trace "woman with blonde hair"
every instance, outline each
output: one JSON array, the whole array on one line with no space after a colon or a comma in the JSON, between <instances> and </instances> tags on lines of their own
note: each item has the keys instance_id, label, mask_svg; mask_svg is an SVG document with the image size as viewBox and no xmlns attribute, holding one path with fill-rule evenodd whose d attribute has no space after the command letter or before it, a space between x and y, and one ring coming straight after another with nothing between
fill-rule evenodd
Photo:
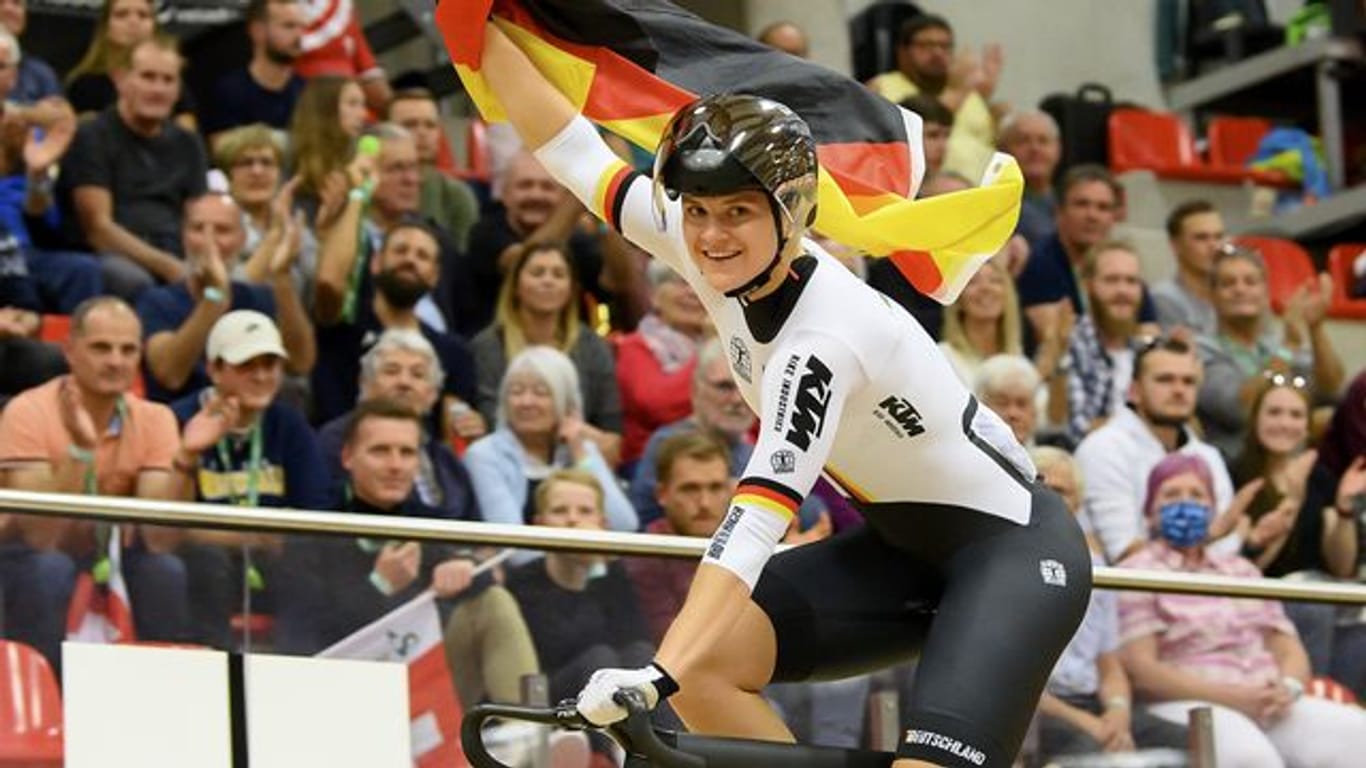
<instances>
[{"instance_id":1,"label":"woman with blonde hair","mask_svg":"<svg viewBox=\"0 0 1366 768\"><path fill-rule=\"evenodd\" d=\"M312 230L300 221L294 206L294 195L299 183L298 177L282 184L285 155L284 141L280 133L261 122L224 131L215 145L213 154L214 164L227 176L228 192L243 212L242 218L247 236L244 252L250 255L234 267L233 277L248 282L262 282L269 279L271 264L281 246L297 248L291 267L291 278L297 293L311 304L318 259L318 240Z\"/></svg>"},{"instance_id":2,"label":"woman with blonde hair","mask_svg":"<svg viewBox=\"0 0 1366 768\"><path fill-rule=\"evenodd\" d=\"M609 344L580 321L578 299L583 292L565 246L557 243L528 243L505 275L497 302L494 322L471 340L478 379L477 409L491 423L500 404L498 393L510 360L533 344L553 347L572 360L583 388L582 420L599 430L599 444L614 466L619 455L622 414L613 356Z\"/></svg>"},{"instance_id":3,"label":"woman with blonde hair","mask_svg":"<svg viewBox=\"0 0 1366 768\"><path fill-rule=\"evenodd\" d=\"M153 0L105 0L92 35L90 43L81 59L68 74L65 81L66 95L74 110L79 114L96 113L117 102L117 93L111 74L128 65L128 58L135 45L161 33ZM197 130L192 105L183 86L174 109L177 123L188 130Z\"/></svg>"},{"instance_id":4,"label":"woman with blonde hair","mask_svg":"<svg viewBox=\"0 0 1366 768\"><path fill-rule=\"evenodd\" d=\"M998 257L987 262L971 279L956 302L945 308L940 346L962 381L970 387L977 381L982 365L987 359L997 355L1023 356L1021 311L1015 285L1003 259ZM1041 415L1046 414L1045 425L1057 423L1063 415L1047 409L1049 402L1065 402L1065 390L1053 384L1063 382L1055 375L1066 348L1070 328L1060 327L1039 341L1033 362L1045 387L1036 394L1036 407Z\"/></svg>"},{"instance_id":5,"label":"woman with blonde hair","mask_svg":"<svg viewBox=\"0 0 1366 768\"><path fill-rule=\"evenodd\" d=\"M993 258L981 267L964 288L957 301L945 308L940 346L965 384L971 386L976 379L981 363L988 358L1000 354L1021 355L1023 350L1019 302L1012 279L1001 262Z\"/></svg>"}]
</instances>

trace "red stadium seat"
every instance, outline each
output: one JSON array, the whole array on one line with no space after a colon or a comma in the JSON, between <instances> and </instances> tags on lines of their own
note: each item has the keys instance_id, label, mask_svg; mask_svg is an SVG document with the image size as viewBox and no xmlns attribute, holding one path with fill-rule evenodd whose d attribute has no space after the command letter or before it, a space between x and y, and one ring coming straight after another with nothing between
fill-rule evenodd
<instances>
[{"instance_id":1,"label":"red stadium seat","mask_svg":"<svg viewBox=\"0 0 1366 768\"><path fill-rule=\"evenodd\" d=\"M492 177L490 151L487 138L487 124L477 118L471 118L468 124L466 136L465 159L464 165L456 164L454 174L461 179L488 182Z\"/></svg>"},{"instance_id":2,"label":"red stadium seat","mask_svg":"<svg viewBox=\"0 0 1366 768\"><path fill-rule=\"evenodd\" d=\"M42 316L39 334L41 340L58 344L65 342L69 338L71 323L71 319L69 315L46 314Z\"/></svg>"},{"instance_id":3,"label":"red stadium seat","mask_svg":"<svg viewBox=\"0 0 1366 768\"><path fill-rule=\"evenodd\" d=\"M1256 151L1262 139L1274 126L1268 119L1244 117L1218 117L1212 119L1207 129L1209 163L1211 167L1241 170L1253 182L1261 185L1293 188L1297 185L1282 172L1246 169L1247 162Z\"/></svg>"},{"instance_id":4,"label":"red stadium seat","mask_svg":"<svg viewBox=\"0 0 1366 768\"><path fill-rule=\"evenodd\" d=\"M1306 282L1316 280L1318 273L1309 254L1295 242L1279 238L1254 236L1238 236L1232 240L1239 245L1259 252L1266 264L1268 289L1273 310L1278 314L1282 313L1286 302L1296 289Z\"/></svg>"},{"instance_id":5,"label":"red stadium seat","mask_svg":"<svg viewBox=\"0 0 1366 768\"><path fill-rule=\"evenodd\" d=\"M61 697L53 671L45 658L33 648L20 643L0 640L0 678L7 690L5 695L0 697L0 766L35 768L63 765L63 729Z\"/></svg>"},{"instance_id":6,"label":"red stadium seat","mask_svg":"<svg viewBox=\"0 0 1366 768\"><path fill-rule=\"evenodd\" d=\"M1201 158L1190 130L1182 119L1173 113L1131 108L1113 110L1108 125L1110 167L1116 174L1134 170L1148 170L1160 177L1174 180L1224 184L1240 184L1248 182L1264 184L1285 182L1283 177L1251 171L1240 166L1208 165Z\"/></svg>"},{"instance_id":7,"label":"red stadium seat","mask_svg":"<svg viewBox=\"0 0 1366 768\"><path fill-rule=\"evenodd\" d=\"M1108 125L1110 162L1111 168L1116 173L1132 170L1150 170L1160 172L1195 166L1198 162L1194 142L1185 124L1175 114L1139 109L1116 109L1111 114Z\"/></svg>"},{"instance_id":8,"label":"red stadium seat","mask_svg":"<svg viewBox=\"0 0 1366 768\"><path fill-rule=\"evenodd\" d=\"M1260 118L1238 117L1216 117L1210 121L1207 131L1210 165L1243 168L1256 151L1261 140L1273 127L1270 121Z\"/></svg>"},{"instance_id":9,"label":"red stadium seat","mask_svg":"<svg viewBox=\"0 0 1366 768\"><path fill-rule=\"evenodd\" d=\"M1366 244L1341 244L1334 247L1328 254L1328 271L1334 280L1333 297L1329 309L1329 316L1334 318L1360 320L1366 319L1366 298L1356 298L1351 296L1351 289L1355 278L1352 268L1356 258L1366 250Z\"/></svg>"}]
</instances>

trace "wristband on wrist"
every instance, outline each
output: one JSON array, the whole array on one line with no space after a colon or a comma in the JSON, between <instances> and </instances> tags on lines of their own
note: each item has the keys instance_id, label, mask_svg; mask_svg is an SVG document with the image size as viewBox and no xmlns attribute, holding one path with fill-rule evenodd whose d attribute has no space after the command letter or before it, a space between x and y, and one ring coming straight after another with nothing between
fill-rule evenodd
<instances>
[{"instance_id":1,"label":"wristband on wrist","mask_svg":"<svg viewBox=\"0 0 1366 768\"><path fill-rule=\"evenodd\" d=\"M81 463L89 464L94 461L94 452L90 449L85 449L72 443L68 445L67 453L69 457Z\"/></svg>"},{"instance_id":2,"label":"wristband on wrist","mask_svg":"<svg viewBox=\"0 0 1366 768\"><path fill-rule=\"evenodd\" d=\"M384 577L376 571L372 571L369 575L369 580L374 587L382 594L386 596L391 596L396 591L390 582Z\"/></svg>"},{"instance_id":3,"label":"wristband on wrist","mask_svg":"<svg viewBox=\"0 0 1366 768\"><path fill-rule=\"evenodd\" d=\"M660 700L666 699L679 691L679 685L669 673L656 661L651 663L651 667L657 672L659 676L653 683Z\"/></svg>"},{"instance_id":4,"label":"wristband on wrist","mask_svg":"<svg viewBox=\"0 0 1366 768\"><path fill-rule=\"evenodd\" d=\"M226 298L224 291L217 287L213 286L208 286L203 289L202 294L202 298L207 301L220 304L224 302Z\"/></svg>"},{"instance_id":5,"label":"wristband on wrist","mask_svg":"<svg viewBox=\"0 0 1366 768\"><path fill-rule=\"evenodd\" d=\"M364 186L358 186L350 189L347 196L350 200L364 204L369 202L370 196L370 190Z\"/></svg>"}]
</instances>

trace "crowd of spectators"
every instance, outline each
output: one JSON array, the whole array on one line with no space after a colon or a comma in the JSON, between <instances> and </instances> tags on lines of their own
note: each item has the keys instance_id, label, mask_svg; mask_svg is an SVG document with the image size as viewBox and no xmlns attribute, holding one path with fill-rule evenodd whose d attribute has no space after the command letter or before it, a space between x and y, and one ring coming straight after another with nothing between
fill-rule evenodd
<instances>
[{"instance_id":1,"label":"crowd of spectators","mask_svg":"<svg viewBox=\"0 0 1366 768\"><path fill-rule=\"evenodd\" d=\"M244 21L252 58L220 78L199 103L183 86L184 55L157 27L152 0L106 0L86 56L63 76L23 50L24 2L0 2L0 397L0 476L3 488L710 537L750 456L754 421L698 297L675 275L594 222L527 151L510 154L493 179L465 181L443 166L442 110L429 92L391 87L354 20L326 40L307 34L307 6L297 0L251 0ZM1200 199L1177 205L1167 223L1175 277L1147 287L1135 247L1115 237L1124 190L1103 166L1076 165L1057 177L1062 137L1049 115L998 101L1002 49L960 50L946 19L921 15L900 30L895 68L867 85L923 117L927 197L972 186L995 148L1018 158L1027 186L1017 234L947 308L916 293L889 263L828 245L844 265L919 317L979 399L1003 417L1092 537L1096 563L1283 578L1357 579L1366 556L1366 374L1346 371L1324 328L1330 281L1307 284L1273 315L1261 255L1229 244L1218 208ZM100 573L114 534L139 640L231 647L244 586L275 622L270 643L282 652L314 654L427 588L439 596L455 687L464 702L515 700L523 674L546 673L554 697L571 695L594 668L643 664L683 602L693 563L520 552L499 568L479 569L491 550L416 543L104 525L0 514L0 568L4 636L34 645L58 668L72 594L82 572ZM1325 676L1366 697L1366 620L1320 605L1098 593L1039 710L1046 752L1110 751L1183 744L1183 713L1195 702L1214 702L1216 735L1230 765L1335 764L1331 755L1366 753L1366 715L1302 693L1312 677ZM857 743L870 679L773 692L799 733L832 743ZM860 524L844 496L823 480L792 524L787 542L800 545ZM761 40L800 57L808 47L800 27L782 22L763 31ZM68 316L67 338L47 334L45 316Z\"/></svg>"}]
</instances>

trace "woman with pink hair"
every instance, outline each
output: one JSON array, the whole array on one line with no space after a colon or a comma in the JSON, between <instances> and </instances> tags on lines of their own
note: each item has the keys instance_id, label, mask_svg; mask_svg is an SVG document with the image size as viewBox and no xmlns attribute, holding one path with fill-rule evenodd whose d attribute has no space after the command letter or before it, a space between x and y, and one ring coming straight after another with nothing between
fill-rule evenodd
<instances>
[{"instance_id":1,"label":"woman with pink hair","mask_svg":"<svg viewBox=\"0 0 1366 768\"><path fill-rule=\"evenodd\" d=\"M1120 596L1122 660L1138 696L1151 702L1150 711L1159 717L1183 723L1191 707L1212 706L1216 751L1223 768L1291 766L1357 766L1366 750L1366 711L1302 695L1310 674L1307 654L1279 602L1218 597L1131 592ZM1154 538L1120 564L1125 567L1259 578L1257 566L1241 556L1217 554L1206 547L1214 497L1210 468L1199 457L1172 453L1150 472L1144 507Z\"/></svg>"}]
</instances>

